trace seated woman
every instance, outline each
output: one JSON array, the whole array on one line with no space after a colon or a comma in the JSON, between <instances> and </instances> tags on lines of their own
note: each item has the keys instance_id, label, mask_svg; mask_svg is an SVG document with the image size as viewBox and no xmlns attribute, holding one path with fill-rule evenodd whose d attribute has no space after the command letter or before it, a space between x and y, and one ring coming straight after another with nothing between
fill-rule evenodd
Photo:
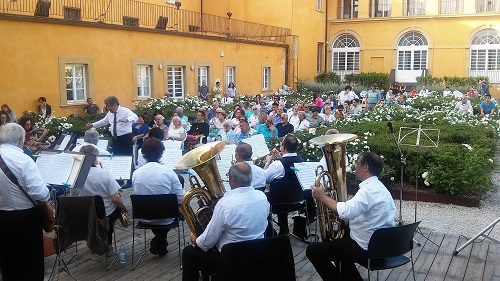
<instances>
[{"instance_id":1,"label":"seated woman","mask_svg":"<svg viewBox=\"0 0 500 281\"><path fill-rule=\"evenodd\" d=\"M227 120L224 122L223 129L221 129L217 135L217 139L226 143L227 144L231 144L235 139L236 141L236 133L232 130L231 121L232 120Z\"/></svg>"},{"instance_id":2,"label":"seated woman","mask_svg":"<svg viewBox=\"0 0 500 281\"><path fill-rule=\"evenodd\" d=\"M185 129L181 125L181 118L177 116L175 116L172 120L172 127L168 130L167 139L175 140L180 141L184 141L186 137Z\"/></svg>"},{"instance_id":3,"label":"seated woman","mask_svg":"<svg viewBox=\"0 0 500 281\"><path fill-rule=\"evenodd\" d=\"M210 126L209 133L208 142L214 141L218 133L222 128L223 130L223 124L227 115L222 109L217 109L216 112L216 116L211 119L210 122Z\"/></svg>"},{"instance_id":4,"label":"seated woman","mask_svg":"<svg viewBox=\"0 0 500 281\"><path fill-rule=\"evenodd\" d=\"M155 127L150 130L146 138L156 138L160 140L162 140L163 136L163 131L159 128ZM137 168L138 168L146 164L147 162L142 152L142 149L139 149L137 155L137 161L138 163Z\"/></svg>"},{"instance_id":5,"label":"seated woman","mask_svg":"<svg viewBox=\"0 0 500 281\"><path fill-rule=\"evenodd\" d=\"M145 115L143 114L138 114L138 119L137 123L133 124L132 127L132 131L134 135L132 139L133 143L137 143L137 147L139 150L143 142L144 137L148 134L149 130L149 128L146 123L145 125L144 119L145 121Z\"/></svg>"},{"instance_id":6,"label":"seated woman","mask_svg":"<svg viewBox=\"0 0 500 281\"><path fill-rule=\"evenodd\" d=\"M4 111L0 111L0 126L4 125L11 122L10 118L7 112Z\"/></svg>"},{"instance_id":7,"label":"seated woman","mask_svg":"<svg viewBox=\"0 0 500 281\"><path fill-rule=\"evenodd\" d=\"M10 122L17 123L18 120L17 119L16 115L10 108L7 104L3 104L1 107L1 111L3 111L7 113L10 119Z\"/></svg>"},{"instance_id":8,"label":"seated woman","mask_svg":"<svg viewBox=\"0 0 500 281\"><path fill-rule=\"evenodd\" d=\"M94 155L95 157L93 165L90 170L83 187L80 192L79 196L101 196L104 202L105 210L106 215L109 221L108 240L108 251L112 251L112 240L114 228L114 223L120 216L121 211L127 213L127 210L118 192L120 187L116 180L113 177L111 171L96 167L99 164L98 159L99 152L96 147L89 145L80 147L80 152L89 155Z\"/></svg>"},{"instance_id":9,"label":"seated woman","mask_svg":"<svg viewBox=\"0 0 500 281\"><path fill-rule=\"evenodd\" d=\"M33 153L38 151L41 148L49 148L51 144L41 143L50 130L46 129L38 129L33 127L33 122L28 116L24 116L19 119L19 123L25 130L25 142L24 146Z\"/></svg>"},{"instance_id":10,"label":"seated woman","mask_svg":"<svg viewBox=\"0 0 500 281\"><path fill-rule=\"evenodd\" d=\"M169 128L164 122L165 122L165 118L161 115L159 115L159 114L155 116L155 123L154 127L158 127L159 128L163 131L164 135L164 136L168 136L167 135Z\"/></svg>"},{"instance_id":11,"label":"seated woman","mask_svg":"<svg viewBox=\"0 0 500 281\"><path fill-rule=\"evenodd\" d=\"M319 115L324 119L326 123L334 122L336 119L334 115L333 113L332 115L332 110L330 106L328 105L327 104L324 108L324 113L320 113Z\"/></svg>"},{"instance_id":12,"label":"seated woman","mask_svg":"<svg viewBox=\"0 0 500 281\"><path fill-rule=\"evenodd\" d=\"M186 145L185 150L188 151L195 145L199 143L199 139L204 136L203 143L206 143L209 132L209 126L205 121L205 112L201 110L197 112L197 122L192 125L190 130L187 133L187 137L185 143Z\"/></svg>"}]
</instances>

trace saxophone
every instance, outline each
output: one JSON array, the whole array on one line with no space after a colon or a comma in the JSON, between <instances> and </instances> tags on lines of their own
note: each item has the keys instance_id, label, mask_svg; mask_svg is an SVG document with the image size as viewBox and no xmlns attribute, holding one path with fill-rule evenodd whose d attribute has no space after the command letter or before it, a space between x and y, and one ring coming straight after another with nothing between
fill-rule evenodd
<instances>
[{"instance_id":1,"label":"saxophone","mask_svg":"<svg viewBox=\"0 0 500 281\"><path fill-rule=\"evenodd\" d=\"M328 171L325 171L323 166L318 166L316 173L315 185L323 187L326 195L338 202L347 202L346 162L346 148L347 142L354 140L358 137L353 134L335 134L331 135L322 136L311 139L310 142L316 145L322 146L323 153L327 164ZM321 236L323 241L330 241L343 237L346 227L346 223L322 203L317 201L318 214L317 216L320 227Z\"/></svg>"},{"instance_id":2,"label":"saxophone","mask_svg":"<svg viewBox=\"0 0 500 281\"><path fill-rule=\"evenodd\" d=\"M212 217L215 206L217 202L223 195L225 191L216 163L216 156L225 148L225 143L220 141L214 141L206 144L192 150L181 157L176 165L176 169L185 170L193 168L206 186L202 186L199 181L194 175L190 175L189 181L192 187L183 197L180 205L181 211L191 231L198 236L203 232L210 221Z\"/></svg>"}]
</instances>

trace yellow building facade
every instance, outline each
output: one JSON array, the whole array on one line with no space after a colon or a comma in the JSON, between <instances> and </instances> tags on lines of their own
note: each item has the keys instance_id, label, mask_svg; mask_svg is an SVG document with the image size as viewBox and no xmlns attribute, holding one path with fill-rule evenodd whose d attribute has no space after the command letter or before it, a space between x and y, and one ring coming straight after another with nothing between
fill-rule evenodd
<instances>
[{"instance_id":1,"label":"yellow building facade","mask_svg":"<svg viewBox=\"0 0 500 281\"><path fill-rule=\"evenodd\" d=\"M285 84L291 85L299 79L312 79L317 72L318 60L317 46L325 40L326 13L321 4L326 0L318 0L319 4L301 0L290 1L286 0L272 1L255 0L189 1L163 1L95 0L73 1L28 0L24 1L0 1L0 8L0 75L2 82L0 88L0 103L7 103L18 115L25 110L35 111L38 97L45 96L57 116L66 116L73 113L82 114L87 98L92 98L101 108L105 96L116 95L122 104L133 108L133 102L151 97L161 97L168 95L178 98L197 95L199 85L205 79L210 89L220 80L224 92L230 81L235 84L240 94L272 94Z\"/></svg>"},{"instance_id":2,"label":"yellow building facade","mask_svg":"<svg viewBox=\"0 0 500 281\"><path fill-rule=\"evenodd\" d=\"M467 0L340 0L331 2L328 12L328 49L327 62L329 69L342 75L363 72L382 72L391 74L391 80L400 83L415 84L417 76L424 74L435 76L456 76L461 77L488 76L490 80L490 93L500 97L500 1Z\"/></svg>"}]
</instances>

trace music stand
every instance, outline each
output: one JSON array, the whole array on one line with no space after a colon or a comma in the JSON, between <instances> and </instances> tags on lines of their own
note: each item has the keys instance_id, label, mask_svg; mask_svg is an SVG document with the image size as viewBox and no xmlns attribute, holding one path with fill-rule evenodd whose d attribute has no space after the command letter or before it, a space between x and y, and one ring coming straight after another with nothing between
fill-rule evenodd
<instances>
[{"instance_id":1,"label":"music stand","mask_svg":"<svg viewBox=\"0 0 500 281\"><path fill-rule=\"evenodd\" d=\"M491 223L485 228L458 248L455 249L453 253L455 256L463 249L470 244L480 237L482 236L485 239L487 239L494 242L498 244L500 244L500 241L493 238L488 235L490 234L485 234L486 231L491 230L494 228L496 224L500 222L500 218L499 216L496 220Z\"/></svg>"},{"instance_id":2,"label":"music stand","mask_svg":"<svg viewBox=\"0 0 500 281\"><path fill-rule=\"evenodd\" d=\"M415 147L416 153L415 192L414 222L417 222L417 215L418 193L419 171L419 148L438 148L439 144L440 129L423 129L420 124L418 128L406 127L400 127L398 138L398 143L402 146L406 146ZM423 234L419 227L417 227L417 232L421 234L424 238L437 246L437 244L432 241L427 237ZM420 247L420 243L416 241L416 242Z\"/></svg>"}]
</instances>

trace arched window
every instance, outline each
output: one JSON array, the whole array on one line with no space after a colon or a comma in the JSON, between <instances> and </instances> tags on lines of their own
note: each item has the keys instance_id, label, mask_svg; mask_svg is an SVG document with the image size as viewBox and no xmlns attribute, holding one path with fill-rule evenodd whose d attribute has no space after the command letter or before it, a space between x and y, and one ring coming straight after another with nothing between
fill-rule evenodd
<instances>
[{"instance_id":1,"label":"arched window","mask_svg":"<svg viewBox=\"0 0 500 281\"><path fill-rule=\"evenodd\" d=\"M472 77L481 76L487 76L490 78L490 82L494 82L496 83L500 82L500 35L499 31L492 29L487 29L478 32L473 38L471 43L470 62L470 71L469 75Z\"/></svg>"},{"instance_id":2,"label":"arched window","mask_svg":"<svg viewBox=\"0 0 500 281\"><path fill-rule=\"evenodd\" d=\"M353 35L349 34L342 34L336 38L332 45L332 71L335 72L343 78L345 74L355 73L359 73L360 50L360 46L358 41Z\"/></svg>"},{"instance_id":3,"label":"arched window","mask_svg":"<svg viewBox=\"0 0 500 281\"><path fill-rule=\"evenodd\" d=\"M398 59L396 77L397 82L416 82L416 77L422 75L422 70L427 69L428 47L428 41L421 33L413 31L404 34L399 40L397 49L398 55Z\"/></svg>"}]
</instances>

